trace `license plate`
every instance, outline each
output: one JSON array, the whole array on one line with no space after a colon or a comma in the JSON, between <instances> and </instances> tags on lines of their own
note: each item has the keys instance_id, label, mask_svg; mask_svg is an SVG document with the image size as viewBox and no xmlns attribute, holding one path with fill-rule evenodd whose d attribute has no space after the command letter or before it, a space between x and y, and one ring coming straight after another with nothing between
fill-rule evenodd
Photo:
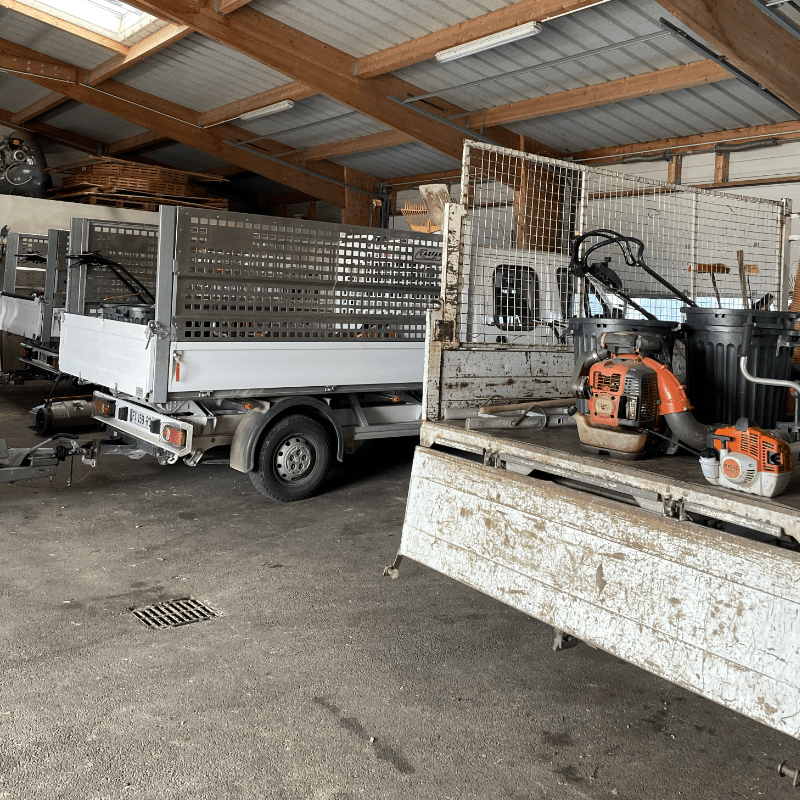
<instances>
[{"instance_id":1,"label":"license plate","mask_svg":"<svg viewBox=\"0 0 800 800\"><path fill-rule=\"evenodd\" d=\"M152 418L151 418L140 412L132 408L131 407L129 414L129 421L132 423L141 427L149 429Z\"/></svg>"}]
</instances>

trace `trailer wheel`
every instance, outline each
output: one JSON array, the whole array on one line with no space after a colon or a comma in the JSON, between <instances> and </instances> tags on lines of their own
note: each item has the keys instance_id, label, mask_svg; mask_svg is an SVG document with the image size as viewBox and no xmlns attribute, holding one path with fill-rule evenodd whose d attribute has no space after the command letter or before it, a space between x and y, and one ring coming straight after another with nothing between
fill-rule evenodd
<instances>
[{"instance_id":1,"label":"trailer wheel","mask_svg":"<svg viewBox=\"0 0 800 800\"><path fill-rule=\"evenodd\" d=\"M305 499L314 494L322 482L327 472L330 459L330 445L326 431L320 424L308 416L297 414L280 419L266 434L258 454L256 468L249 473L251 481L258 491L266 497L283 502L288 502Z\"/></svg>"}]
</instances>

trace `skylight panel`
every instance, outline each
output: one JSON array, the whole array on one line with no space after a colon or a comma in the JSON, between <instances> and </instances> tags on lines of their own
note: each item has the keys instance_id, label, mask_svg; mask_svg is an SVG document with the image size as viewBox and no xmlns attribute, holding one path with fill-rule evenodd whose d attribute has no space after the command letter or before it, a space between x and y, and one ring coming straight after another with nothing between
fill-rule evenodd
<instances>
[{"instance_id":1,"label":"skylight panel","mask_svg":"<svg viewBox=\"0 0 800 800\"><path fill-rule=\"evenodd\" d=\"M124 41L143 27L153 22L157 18L128 5L120 0L20 0L23 4L51 15L60 19L120 42Z\"/></svg>"}]
</instances>

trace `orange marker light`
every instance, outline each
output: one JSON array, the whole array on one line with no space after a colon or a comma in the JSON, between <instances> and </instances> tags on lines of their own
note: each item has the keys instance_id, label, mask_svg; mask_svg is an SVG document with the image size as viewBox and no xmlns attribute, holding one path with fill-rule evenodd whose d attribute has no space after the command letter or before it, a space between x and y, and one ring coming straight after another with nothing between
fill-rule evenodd
<instances>
[{"instance_id":1,"label":"orange marker light","mask_svg":"<svg viewBox=\"0 0 800 800\"><path fill-rule=\"evenodd\" d=\"M162 430L161 435L162 440L178 447L184 447L186 440L186 431L180 428L168 425L165 425Z\"/></svg>"}]
</instances>

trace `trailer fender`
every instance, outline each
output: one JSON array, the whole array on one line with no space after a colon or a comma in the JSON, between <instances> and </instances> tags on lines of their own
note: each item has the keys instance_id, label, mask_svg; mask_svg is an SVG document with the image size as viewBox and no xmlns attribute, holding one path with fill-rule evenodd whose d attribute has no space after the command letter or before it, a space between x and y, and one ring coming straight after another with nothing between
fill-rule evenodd
<instances>
[{"instance_id":1,"label":"trailer fender","mask_svg":"<svg viewBox=\"0 0 800 800\"><path fill-rule=\"evenodd\" d=\"M237 428L231 445L230 466L235 470L246 473L253 470L255 462L257 446L264 432L275 419L286 415L287 411L305 411L312 417L322 421L330 422L336 432L337 446L337 461L343 461L344 451L344 434L340 423L326 403L314 397L300 396L284 398L271 405L268 410L254 408L247 411Z\"/></svg>"}]
</instances>

